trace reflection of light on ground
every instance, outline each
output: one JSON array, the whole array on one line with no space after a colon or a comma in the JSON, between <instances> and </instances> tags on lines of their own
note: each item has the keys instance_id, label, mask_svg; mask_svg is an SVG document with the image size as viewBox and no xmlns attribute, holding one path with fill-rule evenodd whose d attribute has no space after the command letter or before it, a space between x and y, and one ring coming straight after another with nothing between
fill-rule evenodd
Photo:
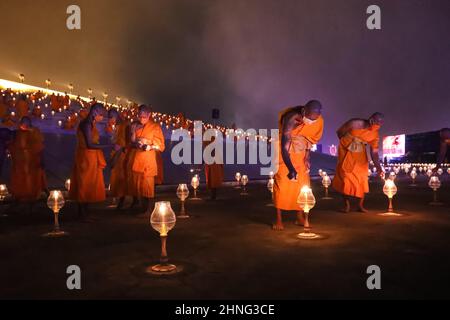
<instances>
[{"instance_id":1,"label":"reflection of light on ground","mask_svg":"<svg viewBox=\"0 0 450 320\"><path fill-rule=\"evenodd\" d=\"M377 215L384 216L403 216L403 214L401 214L393 212L384 212L386 213L381 213Z\"/></svg>"},{"instance_id":2,"label":"reflection of light on ground","mask_svg":"<svg viewBox=\"0 0 450 320\"><path fill-rule=\"evenodd\" d=\"M321 235L311 232L302 232L297 235L298 238L306 240L310 240L317 239L321 238Z\"/></svg>"}]
</instances>

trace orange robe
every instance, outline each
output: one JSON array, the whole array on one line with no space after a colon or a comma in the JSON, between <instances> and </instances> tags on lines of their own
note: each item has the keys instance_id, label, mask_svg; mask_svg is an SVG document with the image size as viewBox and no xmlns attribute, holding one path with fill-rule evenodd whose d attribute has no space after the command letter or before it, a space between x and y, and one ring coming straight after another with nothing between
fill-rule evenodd
<instances>
[{"instance_id":1,"label":"orange robe","mask_svg":"<svg viewBox=\"0 0 450 320\"><path fill-rule=\"evenodd\" d=\"M127 181L126 158L126 153L127 149L123 150L119 150L120 154L116 155L117 151L112 150L111 154L111 158L117 156L116 162L111 170L110 183L110 189L112 197L122 197L127 195ZM123 122L118 125L116 130L114 139L114 143L121 146L121 147L126 148L129 146L129 122Z\"/></svg>"},{"instance_id":2,"label":"orange robe","mask_svg":"<svg viewBox=\"0 0 450 320\"><path fill-rule=\"evenodd\" d=\"M77 145L75 155L75 162L72 170L71 179L71 187L69 193L69 197L74 200L81 203L91 203L104 201L106 197L105 187L103 174L103 170L106 166L106 162L104 158L103 151L98 149L87 149L85 137L80 128L77 128ZM94 143L99 144L99 133L94 123L92 126L92 139Z\"/></svg>"},{"instance_id":3,"label":"orange robe","mask_svg":"<svg viewBox=\"0 0 450 320\"><path fill-rule=\"evenodd\" d=\"M155 178L155 184L159 185L163 184L164 174L164 166L163 162L162 153L158 151L156 151L157 172L157 176Z\"/></svg>"},{"instance_id":4,"label":"orange robe","mask_svg":"<svg viewBox=\"0 0 450 320\"><path fill-rule=\"evenodd\" d=\"M25 100L18 100L15 105L15 106L17 113L18 119L20 119L25 116L28 116L29 110L28 106L28 102Z\"/></svg>"},{"instance_id":5,"label":"orange robe","mask_svg":"<svg viewBox=\"0 0 450 320\"><path fill-rule=\"evenodd\" d=\"M308 125L304 124L300 125L292 130L290 134L291 140L291 146L289 152L291 161L297 173L297 181L291 181L287 176L289 172L288 168L284 162L281 155L281 136L279 143L278 170L274 177L273 199L275 207L282 210L294 210L298 211L300 209L297 200L299 194L302 187L306 185L310 186L310 178L309 173L310 171L309 154L312 144L316 144L322 137L324 121L321 116L313 123ZM280 120L280 133L282 129L282 125ZM281 120L283 115L279 116Z\"/></svg>"},{"instance_id":6,"label":"orange robe","mask_svg":"<svg viewBox=\"0 0 450 320\"><path fill-rule=\"evenodd\" d=\"M11 179L11 192L15 199L22 201L34 201L40 198L42 192L46 187L46 180L45 173L41 164L41 154L44 148L43 140L43 136L38 128L33 128L29 131L21 130L17 130L15 138L9 148L12 156Z\"/></svg>"},{"instance_id":7,"label":"orange robe","mask_svg":"<svg viewBox=\"0 0 450 320\"><path fill-rule=\"evenodd\" d=\"M369 192L368 176L369 162L366 149L366 144L369 144L374 150L378 150L379 138L378 131L369 129L357 129L351 130L348 134L341 138L338 151L338 164L337 164L335 176L332 182L332 186L334 189L342 194L355 197L362 198L364 194Z\"/></svg>"},{"instance_id":8,"label":"orange robe","mask_svg":"<svg viewBox=\"0 0 450 320\"><path fill-rule=\"evenodd\" d=\"M206 180L206 184L208 189L212 189L219 188L221 187L224 179L224 166L225 165L216 163L208 164L204 163L204 169ZM204 143L205 147L206 146L210 144L215 140L212 140Z\"/></svg>"},{"instance_id":9,"label":"orange robe","mask_svg":"<svg viewBox=\"0 0 450 320\"><path fill-rule=\"evenodd\" d=\"M128 192L133 196L137 197L154 198L154 188L155 178L158 172L157 167L156 150L146 151L134 148L130 148L127 163L127 170L128 174L127 178L128 182ZM137 129L135 133L136 141L141 141L145 144L150 145L157 145L160 152L163 152L165 148L164 136L161 128L159 124L149 121L143 128Z\"/></svg>"},{"instance_id":10,"label":"orange robe","mask_svg":"<svg viewBox=\"0 0 450 320\"><path fill-rule=\"evenodd\" d=\"M9 108L7 104L1 101L0 102L0 120L2 120L2 121L6 119L8 114L9 114L8 109L9 111Z\"/></svg>"}]
</instances>

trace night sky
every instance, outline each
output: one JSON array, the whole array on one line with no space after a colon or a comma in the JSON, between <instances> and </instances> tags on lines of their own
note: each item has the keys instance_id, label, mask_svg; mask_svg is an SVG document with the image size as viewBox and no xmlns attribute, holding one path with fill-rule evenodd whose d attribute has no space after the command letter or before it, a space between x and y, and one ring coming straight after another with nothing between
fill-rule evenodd
<instances>
[{"instance_id":1,"label":"night sky","mask_svg":"<svg viewBox=\"0 0 450 320\"><path fill-rule=\"evenodd\" d=\"M336 143L335 129L350 117L366 117L377 110L388 115L382 134L411 133L434 130L450 125L450 0L340 0L202 0L94 0L60 1L52 0L0 0L2 40L0 55L0 77L16 81L18 73L25 73L27 83L43 86L45 78L51 78L55 88L63 88L72 81L76 93L87 95L87 88L91 86L98 98L105 89L112 100L117 95L144 103L152 103L156 110L171 113L185 112L189 118L210 120L211 108L221 108L223 124L230 125L234 122L244 128L276 128L278 111L288 106L301 104L312 98L322 100L326 127L323 144ZM80 5L82 15L82 30L72 32L66 28L66 7L71 4ZM366 28L366 8L372 4L380 5L382 12L382 30L372 32Z\"/></svg>"}]
</instances>

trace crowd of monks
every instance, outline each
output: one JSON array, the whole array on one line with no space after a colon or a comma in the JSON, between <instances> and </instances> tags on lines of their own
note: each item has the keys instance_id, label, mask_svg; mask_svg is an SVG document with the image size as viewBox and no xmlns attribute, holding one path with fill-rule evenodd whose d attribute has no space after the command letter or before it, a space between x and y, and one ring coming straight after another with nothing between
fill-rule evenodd
<instances>
[{"instance_id":1,"label":"crowd of monks","mask_svg":"<svg viewBox=\"0 0 450 320\"><path fill-rule=\"evenodd\" d=\"M133 199L131 206L133 207L140 202L146 210L152 206L151 200L155 195L155 184L163 184L163 163L162 154L165 149L165 140L161 126L162 122L155 121L151 107L144 105L121 109L106 107L93 99L89 104L79 99L80 109L76 112L70 109L71 102L68 96L52 95L48 98L52 112L64 110L70 114L66 119L64 129L71 129L75 127L77 143L70 180L69 198L77 202L79 216L82 221L90 221L88 208L90 204L104 201L106 197L104 170L109 162L111 168L110 185L111 196L119 199L117 209L123 209L126 196ZM43 192L48 194L45 171L42 157L44 150L43 136L39 129L32 125L32 118L42 116L34 110L43 108L38 102L44 97L38 93L31 96L21 94L13 96L10 92L4 92L0 97L0 108L3 112L1 120L4 126L0 130L1 166L9 151L12 160L10 180L10 190L15 202L26 202L31 205L41 197ZM223 183L223 164L204 165L207 185L211 192L211 198L216 199L216 191ZM110 136L110 143L101 144L98 125L102 120L107 115L105 133ZM184 120L183 116L179 115L173 127L183 127L188 130L193 130L193 123ZM111 153L105 158L105 149L112 149ZM11 107L18 113L11 115ZM6 127L16 127L13 132Z\"/></svg>"},{"instance_id":2,"label":"crowd of monks","mask_svg":"<svg viewBox=\"0 0 450 320\"><path fill-rule=\"evenodd\" d=\"M151 107L145 105L137 106L123 110L112 108L107 108L93 99L87 106L84 101L80 111L67 118L66 125L69 129L76 127L77 143L69 193L69 197L77 202L80 219L87 220L88 208L89 204L105 201L106 195L103 170L109 162L111 169L110 186L111 196L119 199L117 208L122 209L127 196L132 198L132 207L140 201L147 210L152 205L151 200L155 195L155 184L163 183L163 168L162 153L165 149L165 141L160 122L153 120ZM297 202L298 196L303 185L310 186L310 155L312 147L321 139L324 126L321 103L314 99L302 106L291 107L279 113L279 130L280 134L278 170L274 177L273 199L276 210L276 221L273 226L274 230L283 230L282 211L297 211L297 224L304 225L307 221ZM40 117L38 104L30 111L26 96L20 95L13 102L17 115L15 120L8 111L7 93L0 96L0 115L4 125L16 124L17 130L13 133L7 128L0 129L1 166L4 160L6 149L10 152L12 159L10 189L15 200L31 202L37 200L43 192L48 192L42 155L44 150L43 137L38 128L32 126L32 116ZM369 191L368 176L369 163L371 159L379 176L384 179L384 171L381 166L378 154L379 142L379 130L385 120L383 114L376 112L367 119L352 119L343 124L336 132L339 139L338 160L332 187L343 196L344 205L341 211L348 213L351 209L350 198L358 198L358 210L365 213L364 198ZM213 163L204 166L207 187L211 190L211 198L216 199L217 189L221 187L224 177L224 165ZM53 111L66 109L70 102L67 96L51 95L50 104ZM101 145L98 125L108 113L106 131L112 138L110 143ZM450 140L449 129L442 129L441 134L441 150L438 161L443 162ZM105 159L104 150L111 148L112 152ZM33 101L39 100L39 92L32 96ZM187 122L178 120L179 127L184 127Z\"/></svg>"}]
</instances>

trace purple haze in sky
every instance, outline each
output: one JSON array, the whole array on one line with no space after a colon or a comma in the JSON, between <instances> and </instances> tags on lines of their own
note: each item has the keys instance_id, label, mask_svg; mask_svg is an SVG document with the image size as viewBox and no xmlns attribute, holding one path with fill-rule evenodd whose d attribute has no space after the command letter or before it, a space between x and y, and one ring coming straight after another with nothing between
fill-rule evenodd
<instances>
[{"instance_id":1,"label":"purple haze in sky","mask_svg":"<svg viewBox=\"0 0 450 320\"><path fill-rule=\"evenodd\" d=\"M51 0L2 0L0 4L2 39L0 54L0 77L15 80L18 73L24 73L28 83L43 85L44 79L51 78L55 87L62 88L72 81L75 91L85 95L88 87L93 88L98 98L105 89L111 98L117 95L144 103L152 103L157 110L172 113L185 112L190 118L210 121L212 107L221 109L221 122L229 126L234 122L243 128L276 128L278 111L288 106L301 104L310 99L319 99L324 105L325 128L324 145L336 143L335 129L350 117L366 117L376 110L388 115L382 134L412 133L439 129L450 125L450 0L380 0L374 1L352 0L338 1L326 0L136 0L130 1L108 0L80 0L75 2L81 7L82 30L70 32L66 27L66 9L70 2ZM372 4L380 5L382 12L382 30L371 31L366 28L366 8Z\"/></svg>"}]
</instances>

